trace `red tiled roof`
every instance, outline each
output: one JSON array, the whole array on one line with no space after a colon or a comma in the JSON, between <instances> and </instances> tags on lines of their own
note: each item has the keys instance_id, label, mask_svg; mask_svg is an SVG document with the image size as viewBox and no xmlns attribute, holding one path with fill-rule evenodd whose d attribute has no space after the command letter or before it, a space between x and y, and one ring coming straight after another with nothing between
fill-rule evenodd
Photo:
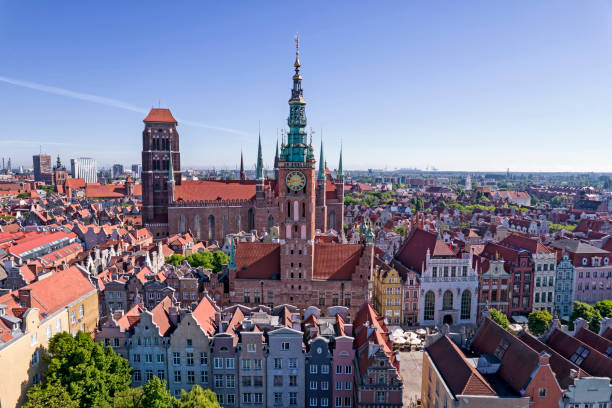
<instances>
[{"instance_id":1,"label":"red tiled roof","mask_svg":"<svg viewBox=\"0 0 612 408\"><path fill-rule=\"evenodd\" d=\"M66 181L65 185L66 187L70 187L72 189L81 189L85 187L85 180L82 178L67 178Z\"/></svg>"},{"instance_id":2,"label":"red tiled roof","mask_svg":"<svg viewBox=\"0 0 612 408\"><path fill-rule=\"evenodd\" d=\"M73 232L67 233L61 231L54 232L37 233L34 235L29 235L18 241L17 244L11 247L7 250L10 254L19 255L23 254L25 252L38 248L47 244L67 238L70 239L75 239L78 237Z\"/></svg>"},{"instance_id":3,"label":"red tiled roof","mask_svg":"<svg viewBox=\"0 0 612 408\"><path fill-rule=\"evenodd\" d=\"M426 351L431 357L436 367L451 390L456 395L469 395L492 396L498 395L491 386L477 370L466 359L464 354L448 336L444 336L427 348Z\"/></svg>"},{"instance_id":4,"label":"red tiled roof","mask_svg":"<svg viewBox=\"0 0 612 408\"><path fill-rule=\"evenodd\" d=\"M204 332L210 336L214 335L216 327L215 316L217 309L207 296L204 296L195 309L193 310L192 315L198 323Z\"/></svg>"},{"instance_id":5,"label":"red tiled roof","mask_svg":"<svg viewBox=\"0 0 612 408\"><path fill-rule=\"evenodd\" d=\"M235 257L237 269L237 277L249 279L269 279L273 276L280 276L280 244L269 242L239 242L236 248Z\"/></svg>"},{"instance_id":6,"label":"red tiled roof","mask_svg":"<svg viewBox=\"0 0 612 408\"><path fill-rule=\"evenodd\" d=\"M238 181L183 180L181 185L175 186L175 200L193 201L206 200L249 200L254 199L256 191L256 184L242 184Z\"/></svg>"},{"instance_id":7,"label":"red tiled roof","mask_svg":"<svg viewBox=\"0 0 612 408\"><path fill-rule=\"evenodd\" d=\"M519 339L498 325L490 319L486 318L478 329L477 333L472 342L472 350L479 354L494 354L499 344L503 341L509 345L501 359L501 364L498 373L508 384L515 392L519 393L528 383L531 379L531 375L539 365L539 357L538 353Z\"/></svg>"},{"instance_id":8,"label":"red tiled roof","mask_svg":"<svg viewBox=\"0 0 612 408\"><path fill-rule=\"evenodd\" d=\"M612 341L595 333L590 330L586 329L583 327L575 334L575 338L576 338L585 343L588 344L601 353L606 354L612 345Z\"/></svg>"},{"instance_id":9,"label":"red tiled roof","mask_svg":"<svg viewBox=\"0 0 612 408\"><path fill-rule=\"evenodd\" d=\"M436 246L437 235L433 233L417 228L399 251L396 257L403 265L416 271L421 272L423 266L426 258L426 253L429 248L431 254Z\"/></svg>"},{"instance_id":10,"label":"red tiled roof","mask_svg":"<svg viewBox=\"0 0 612 408\"><path fill-rule=\"evenodd\" d=\"M152 108L149 113L143 121L144 122L172 123L177 123L176 119L174 118L169 109L161 108Z\"/></svg>"},{"instance_id":11,"label":"red tiled roof","mask_svg":"<svg viewBox=\"0 0 612 408\"><path fill-rule=\"evenodd\" d=\"M102 185L98 183L86 183L86 196L89 198L121 198L126 196L127 192L124 184L108 184ZM142 196L142 184L135 184L133 187L134 196Z\"/></svg>"},{"instance_id":12,"label":"red tiled roof","mask_svg":"<svg viewBox=\"0 0 612 408\"><path fill-rule=\"evenodd\" d=\"M579 366L593 376L612 377L612 360L589 345L556 328L551 334L545 343L567 359L571 359L580 346L590 351L584 360Z\"/></svg>"},{"instance_id":13,"label":"red tiled roof","mask_svg":"<svg viewBox=\"0 0 612 408\"><path fill-rule=\"evenodd\" d=\"M172 324L169 317L169 309L172 305L172 300L167 295L158 305L153 308L151 312L153 315L152 319L158 328L160 336L164 336L169 333L170 329L172 328Z\"/></svg>"},{"instance_id":14,"label":"red tiled roof","mask_svg":"<svg viewBox=\"0 0 612 408\"><path fill-rule=\"evenodd\" d=\"M320 242L315 244L314 253L314 258L313 279L338 280L350 280L359 262L362 249L362 245L358 244L346 244L326 243Z\"/></svg>"},{"instance_id":15,"label":"red tiled roof","mask_svg":"<svg viewBox=\"0 0 612 408\"><path fill-rule=\"evenodd\" d=\"M525 331L521 331L517 336L526 344L539 353L546 351L550 356L549 362L559 384L563 389L567 389L569 385L573 384L573 379L571 375L571 370L576 370L580 376L588 376L588 374L578 366L573 363L558 353L553 349Z\"/></svg>"},{"instance_id":16,"label":"red tiled roof","mask_svg":"<svg viewBox=\"0 0 612 408\"><path fill-rule=\"evenodd\" d=\"M511 234L501 241L500 240L500 244L511 248L517 250L526 250L532 253L551 253L552 250L537 240L516 234Z\"/></svg>"},{"instance_id":17,"label":"red tiled roof","mask_svg":"<svg viewBox=\"0 0 612 408\"><path fill-rule=\"evenodd\" d=\"M54 272L46 278L26 286L21 289L30 289L31 293L31 308L38 308L40 319L42 320L80 298L97 290L93 285L77 267L74 266L59 272ZM19 301L18 290L0 297L0 304L7 305L7 313L21 315L25 312L25 308L21 307ZM0 318L0 328L3 334L3 342L8 329Z\"/></svg>"},{"instance_id":18,"label":"red tiled roof","mask_svg":"<svg viewBox=\"0 0 612 408\"><path fill-rule=\"evenodd\" d=\"M122 332L131 328L140 320L140 315L146 310L142 306L137 304L120 318L117 321L118 326L119 326Z\"/></svg>"},{"instance_id":19,"label":"red tiled roof","mask_svg":"<svg viewBox=\"0 0 612 408\"><path fill-rule=\"evenodd\" d=\"M612 340L612 328L609 328L609 327L602 333L602 337L603 337L609 340Z\"/></svg>"}]
</instances>

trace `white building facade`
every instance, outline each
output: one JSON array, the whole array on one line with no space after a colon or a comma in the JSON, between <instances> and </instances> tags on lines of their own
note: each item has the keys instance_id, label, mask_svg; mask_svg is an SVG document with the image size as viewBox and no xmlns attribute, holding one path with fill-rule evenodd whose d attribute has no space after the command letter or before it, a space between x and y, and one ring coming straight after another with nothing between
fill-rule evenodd
<instances>
[{"instance_id":1,"label":"white building facade","mask_svg":"<svg viewBox=\"0 0 612 408\"><path fill-rule=\"evenodd\" d=\"M441 256L431 256L429 249L426 255L425 264L421 276L421 295L419 301L419 324L423 326L440 326L444 324L455 325L476 325L478 294L478 277L477 272L472 266L472 253L463 253L461 257L445 255Z\"/></svg>"},{"instance_id":2,"label":"white building facade","mask_svg":"<svg viewBox=\"0 0 612 408\"><path fill-rule=\"evenodd\" d=\"M556 272L556 261L557 257L556 252L537 252L532 254L532 258L534 262L534 277L533 300L533 310L545 310L552 314L555 309L555 299L554 299Z\"/></svg>"},{"instance_id":3,"label":"white building facade","mask_svg":"<svg viewBox=\"0 0 612 408\"><path fill-rule=\"evenodd\" d=\"M83 178L86 183L97 183L97 170L96 161L92 158L83 158L71 159L71 167L72 177L77 178Z\"/></svg>"}]
</instances>

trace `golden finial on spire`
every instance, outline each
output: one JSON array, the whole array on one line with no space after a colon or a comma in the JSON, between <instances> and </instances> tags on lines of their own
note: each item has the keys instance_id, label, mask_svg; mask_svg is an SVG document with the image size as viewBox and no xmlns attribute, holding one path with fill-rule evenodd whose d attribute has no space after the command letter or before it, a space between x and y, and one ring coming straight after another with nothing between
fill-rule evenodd
<instances>
[{"instance_id":1,"label":"golden finial on spire","mask_svg":"<svg viewBox=\"0 0 612 408\"><path fill-rule=\"evenodd\" d=\"M299 55L299 35L296 33L294 41L295 41L296 45L296 59L294 65L297 71L300 66Z\"/></svg>"}]
</instances>

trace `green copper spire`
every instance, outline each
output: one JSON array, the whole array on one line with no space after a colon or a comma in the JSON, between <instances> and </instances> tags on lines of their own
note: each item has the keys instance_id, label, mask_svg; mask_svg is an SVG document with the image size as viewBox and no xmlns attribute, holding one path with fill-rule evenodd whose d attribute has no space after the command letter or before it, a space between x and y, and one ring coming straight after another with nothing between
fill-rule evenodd
<instances>
[{"instance_id":1,"label":"green copper spire","mask_svg":"<svg viewBox=\"0 0 612 408\"><path fill-rule=\"evenodd\" d=\"M338 172L338 176L339 178L343 178L343 172L342 155L342 147L341 145L339 160Z\"/></svg>"},{"instance_id":2,"label":"green copper spire","mask_svg":"<svg viewBox=\"0 0 612 408\"><path fill-rule=\"evenodd\" d=\"M319 163L318 180L325 180L325 168L324 159L323 142L321 138L320 156Z\"/></svg>"},{"instance_id":3,"label":"green copper spire","mask_svg":"<svg viewBox=\"0 0 612 408\"><path fill-rule=\"evenodd\" d=\"M229 259L230 257L229 261L228 268L232 270L234 270L236 269L235 258L235 248L234 241L232 238L231 241L230 250Z\"/></svg>"},{"instance_id":4,"label":"green copper spire","mask_svg":"<svg viewBox=\"0 0 612 408\"><path fill-rule=\"evenodd\" d=\"M261 132L259 132L258 147L257 165L256 170L256 178L259 180L263 180L264 178L263 163L262 153L261 140Z\"/></svg>"},{"instance_id":5,"label":"green copper spire","mask_svg":"<svg viewBox=\"0 0 612 408\"><path fill-rule=\"evenodd\" d=\"M289 130L286 145L282 146L280 160L288 162L310 162L314 161L314 151L307 141L307 135L305 130L306 124L305 108L306 102L303 96L302 83L301 85L302 78L300 72L301 64L299 60L299 39L296 35L296 57L294 65L295 73L293 76L293 86L291 92L291 98L288 102L290 106L290 113L288 119Z\"/></svg>"}]
</instances>

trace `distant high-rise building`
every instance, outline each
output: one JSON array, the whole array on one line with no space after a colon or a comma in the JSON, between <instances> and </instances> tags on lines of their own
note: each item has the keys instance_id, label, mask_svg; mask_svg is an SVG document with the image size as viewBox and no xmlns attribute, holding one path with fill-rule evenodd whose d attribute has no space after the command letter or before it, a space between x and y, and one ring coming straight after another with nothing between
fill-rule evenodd
<instances>
[{"instance_id":1,"label":"distant high-rise building","mask_svg":"<svg viewBox=\"0 0 612 408\"><path fill-rule=\"evenodd\" d=\"M112 167L112 176L113 178L117 178L124 172L124 168L123 165L119 164L114 164Z\"/></svg>"},{"instance_id":2,"label":"distant high-rise building","mask_svg":"<svg viewBox=\"0 0 612 408\"><path fill-rule=\"evenodd\" d=\"M39 181L44 182L48 184L52 184L52 180L51 155L46 155L41 154L35 155L33 157L34 177L35 181Z\"/></svg>"},{"instance_id":3,"label":"distant high-rise building","mask_svg":"<svg viewBox=\"0 0 612 408\"><path fill-rule=\"evenodd\" d=\"M471 177L469 173L466 177L464 189L466 191L470 191L472 190L472 186Z\"/></svg>"},{"instance_id":4,"label":"distant high-rise building","mask_svg":"<svg viewBox=\"0 0 612 408\"><path fill-rule=\"evenodd\" d=\"M82 157L75 159L71 159L71 170L73 178L83 178L86 183L97 183L97 172L96 163L95 159Z\"/></svg>"},{"instance_id":5,"label":"distant high-rise building","mask_svg":"<svg viewBox=\"0 0 612 408\"><path fill-rule=\"evenodd\" d=\"M142 169L142 165L140 164L134 164L131 166L132 172L134 177L141 178Z\"/></svg>"}]
</instances>

